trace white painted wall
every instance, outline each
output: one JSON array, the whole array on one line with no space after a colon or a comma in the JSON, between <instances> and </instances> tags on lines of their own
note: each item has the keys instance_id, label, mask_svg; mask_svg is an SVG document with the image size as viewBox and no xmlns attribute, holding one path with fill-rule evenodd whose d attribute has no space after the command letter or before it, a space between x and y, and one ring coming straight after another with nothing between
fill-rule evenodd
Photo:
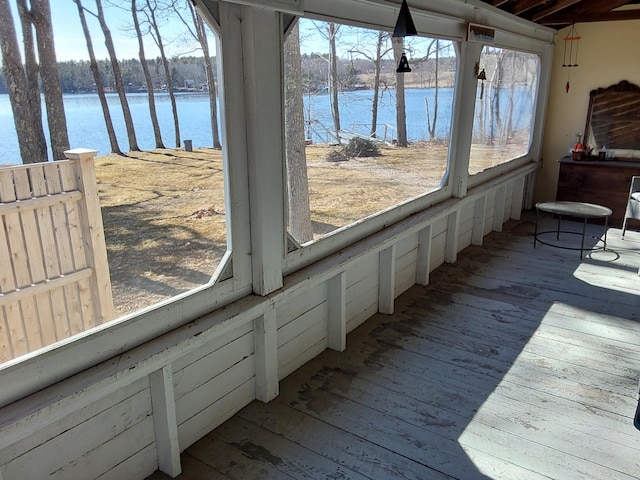
<instances>
[{"instance_id":1,"label":"white painted wall","mask_svg":"<svg viewBox=\"0 0 640 480\"><path fill-rule=\"evenodd\" d=\"M575 133L584 133L590 91L602 87L606 87L625 79L640 86L640 20L628 20L612 22L576 23L576 29L580 37L578 60L579 68L562 68L564 50L563 45L569 29L560 30L556 37L556 46L553 62L542 157L544 161L537 177L535 196L536 201L555 200L559 168L557 160L566 155L575 142ZM570 88L568 94L565 88L568 78L570 82Z\"/></svg>"}]
</instances>

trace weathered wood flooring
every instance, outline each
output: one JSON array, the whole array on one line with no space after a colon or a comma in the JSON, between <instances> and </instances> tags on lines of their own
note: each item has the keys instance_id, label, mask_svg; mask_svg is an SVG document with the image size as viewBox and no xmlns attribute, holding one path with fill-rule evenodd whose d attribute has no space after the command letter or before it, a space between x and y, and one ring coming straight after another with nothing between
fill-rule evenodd
<instances>
[{"instance_id":1,"label":"weathered wood flooring","mask_svg":"<svg viewBox=\"0 0 640 480\"><path fill-rule=\"evenodd\" d=\"M349 335L346 353L327 351L281 382L279 398L266 405L255 401L182 454L183 479L399 479L492 478L515 479L637 479L640 475L640 433L633 425L640 366L640 232L630 231L622 241L619 228L608 230L609 252L595 252L580 261L578 252L533 245L533 215L527 213L521 221L510 221L502 232L486 236L484 246L466 248L455 264L445 265L432 272L429 287L416 286L397 299L395 315L377 315ZM603 228L596 226L589 229L598 236ZM158 472L148 479L169 478Z\"/></svg>"}]
</instances>

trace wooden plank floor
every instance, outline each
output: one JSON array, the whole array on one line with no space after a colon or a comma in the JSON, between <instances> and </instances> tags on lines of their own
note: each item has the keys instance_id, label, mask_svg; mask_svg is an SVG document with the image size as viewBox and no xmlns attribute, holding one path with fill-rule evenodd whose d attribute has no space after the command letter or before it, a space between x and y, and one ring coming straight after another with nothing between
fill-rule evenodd
<instances>
[{"instance_id":1,"label":"wooden plank floor","mask_svg":"<svg viewBox=\"0 0 640 480\"><path fill-rule=\"evenodd\" d=\"M640 232L630 231L622 241L619 228L608 230L609 251L593 253L580 262L578 252L533 245L534 215L526 213L521 221L510 221L501 233L489 234L482 247L470 247L460 254L457 263L443 266L431 273L431 286L415 287L397 299L395 315L377 315L349 335L346 353L327 351L281 382L279 398L266 405L255 401L182 454L183 474L177 478L189 480L212 479L483 479L637 479L640 475L640 432L633 427L640 372ZM593 226L589 230L598 236L603 227ZM148 480L169 478L157 472Z\"/></svg>"}]
</instances>

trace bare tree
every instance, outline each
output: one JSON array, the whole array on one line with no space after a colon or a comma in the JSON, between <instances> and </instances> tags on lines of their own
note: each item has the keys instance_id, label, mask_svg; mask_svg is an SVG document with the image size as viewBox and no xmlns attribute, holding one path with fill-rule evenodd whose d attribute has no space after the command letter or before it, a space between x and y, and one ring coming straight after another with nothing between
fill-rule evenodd
<instances>
[{"instance_id":1,"label":"bare tree","mask_svg":"<svg viewBox=\"0 0 640 480\"><path fill-rule=\"evenodd\" d=\"M507 109L507 124L504 135L504 144L508 143L514 134L514 125L513 127L516 86L515 76L512 74L511 80L509 83L509 96L507 100L508 104ZM508 56L511 60L510 71L515 73L519 68L522 72L526 72L526 63L523 57L517 54L517 52L509 52Z\"/></svg>"},{"instance_id":2,"label":"bare tree","mask_svg":"<svg viewBox=\"0 0 640 480\"><path fill-rule=\"evenodd\" d=\"M103 115L112 153L122 154L118 142L107 101L103 82L95 55L92 41L84 13L85 10L82 4L81 0L74 0L77 6L90 59L90 67L103 113Z\"/></svg>"},{"instance_id":3,"label":"bare tree","mask_svg":"<svg viewBox=\"0 0 640 480\"><path fill-rule=\"evenodd\" d=\"M502 80L504 67L503 62L507 52L506 50L495 48L492 52L495 62L495 66L489 80L490 90L489 100L490 108L489 134L487 140L487 144L494 145L499 133L502 129L502 117L500 103L500 91Z\"/></svg>"},{"instance_id":4,"label":"bare tree","mask_svg":"<svg viewBox=\"0 0 640 480\"><path fill-rule=\"evenodd\" d=\"M116 89L119 97L123 112L128 139L130 151L139 151L133 122L126 95L126 93L122 78L121 72L112 38L111 33L106 22L102 5L102 0L95 0L97 11L97 17L105 38L105 45L109 54L111 67L113 72Z\"/></svg>"},{"instance_id":5,"label":"bare tree","mask_svg":"<svg viewBox=\"0 0 640 480\"><path fill-rule=\"evenodd\" d=\"M190 10L196 33L195 36L200 44L203 52L207 82L207 86L209 98L211 126L213 143L214 148L219 149L221 148L219 133L217 114L217 98L215 81L209 48L205 24L202 18L194 6L191 1L187 0L187 4Z\"/></svg>"},{"instance_id":6,"label":"bare tree","mask_svg":"<svg viewBox=\"0 0 640 480\"><path fill-rule=\"evenodd\" d=\"M327 34L330 46L329 59L329 85L331 109L337 143L341 144L340 134L341 128L338 93L339 95L339 84L337 68L337 61L336 38L341 26L334 23L329 23L327 27Z\"/></svg>"},{"instance_id":7,"label":"bare tree","mask_svg":"<svg viewBox=\"0 0 640 480\"><path fill-rule=\"evenodd\" d=\"M53 160L65 158L63 152L69 149L69 141L62 92L60 84L54 42L53 30L51 22L51 14L49 0L31 0L30 20L35 28L39 63L39 75L44 95Z\"/></svg>"},{"instance_id":8,"label":"bare tree","mask_svg":"<svg viewBox=\"0 0 640 480\"><path fill-rule=\"evenodd\" d=\"M336 42L341 25L333 23L322 23L320 24L315 24L316 28L322 37L328 40L329 44L329 50L328 63L327 77L331 112L335 133L336 142L341 145L341 140L340 136L341 126L339 106L339 80L337 68L337 53Z\"/></svg>"},{"instance_id":9,"label":"bare tree","mask_svg":"<svg viewBox=\"0 0 640 480\"><path fill-rule=\"evenodd\" d=\"M39 79L39 66L36 55L35 40L33 34L34 33L30 19L30 13L26 0L17 0L16 4L22 32L22 43L24 50L24 69L26 77L27 87L27 94L31 105L35 108L34 115L34 119L37 118L41 125L39 128L43 128L42 126L41 95ZM42 158L46 160L46 139L45 142L45 157Z\"/></svg>"},{"instance_id":10,"label":"bare tree","mask_svg":"<svg viewBox=\"0 0 640 480\"><path fill-rule=\"evenodd\" d=\"M289 230L291 234L298 242L303 243L313 239L313 232L311 219L306 159L306 150L304 130L304 116L301 63L299 28L297 22L291 30L284 44L284 73L285 123L287 186L288 190L288 212Z\"/></svg>"},{"instance_id":11,"label":"bare tree","mask_svg":"<svg viewBox=\"0 0 640 480\"><path fill-rule=\"evenodd\" d=\"M371 52L366 49L366 45L358 44L351 51L358 54L371 61L374 65L373 96L372 100L371 121L371 125L370 136L374 139L377 135L377 127L378 107L380 99L382 59L393 49L388 46L389 32L380 31L376 32L375 51Z\"/></svg>"},{"instance_id":12,"label":"bare tree","mask_svg":"<svg viewBox=\"0 0 640 480\"><path fill-rule=\"evenodd\" d=\"M156 148L165 148L162 139L161 132L157 116L155 102L154 87L148 65L146 60L144 48L143 38L137 11L136 0L131 0L131 12L139 48L139 57L145 80L147 91L150 115L154 134Z\"/></svg>"},{"instance_id":13,"label":"bare tree","mask_svg":"<svg viewBox=\"0 0 640 480\"><path fill-rule=\"evenodd\" d=\"M104 89L102 78L100 74L89 29L87 24L83 6L81 0L73 0L76 4L78 10L90 60L90 67L103 113L104 119L112 153L122 154L117 139Z\"/></svg>"},{"instance_id":14,"label":"bare tree","mask_svg":"<svg viewBox=\"0 0 640 480\"><path fill-rule=\"evenodd\" d=\"M402 147L407 147L408 143L406 121L406 109L404 81L404 73L396 73L396 111L397 133L397 146ZM404 38L400 37L392 40L394 55L394 59L396 66L400 61L404 46Z\"/></svg>"},{"instance_id":15,"label":"bare tree","mask_svg":"<svg viewBox=\"0 0 640 480\"><path fill-rule=\"evenodd\" d=\"M175 147L180 147L181 142L177 104L175 97L172 75L168 60L165 53L163 38L160 32L156 11L158 7L156 0L145 0L146 8L142 9L150 26L149 34L150 33L159 50L165 73L167 90L170 98L174 122L175 142Z\"/></svg>"},{"instance_id":16,"label":"bare tree","mask_svg":"<svg viewBox=\"0 0 640 480\"><path fill-rule=\"evenodd\" d=\"M428 109L427 111L427 128L430 140L434 140L436 131L438 111L439 89L439 63L440 41L437 39L433 39L429 45L427 51L426 59L428 60L433 50L435 59L434 74L434 99L433 118L430 117Z\"/></svg>"},{"instance_id":17,"label":"bare tree","mask_svg":"<svg viewBox=\"0 0 640 480\"><path fill-rule=\"evenodd\" d=\"M12 13L7 0L0 0L0 49L2 56L2 67L9 94L20 151L23 163L33 163L47 160L47 147L42 124L39 93L37 89L37 101L34 101L33 90L29 88L27 76L21 57Z\"/></svg>"},{"instance_id":18,"label":"bare tree","mask_svg":"<svg viewBox=\"0 0 640 480\"><path fill-rule=\"evenodd\" d=\"M191 37L198 41L203 53L210 109L210 122L212 134L213 147L219 149L222 147L220 142L217 109L217 88L215 82L213 63L211 59L207 33L207 28L203 19L194 5L190 0L183 1L191 15L190 21L184 18L180 6L178 1L172 0L171 3L172 8L186 27Z\"/></svg>"}]
</instances>

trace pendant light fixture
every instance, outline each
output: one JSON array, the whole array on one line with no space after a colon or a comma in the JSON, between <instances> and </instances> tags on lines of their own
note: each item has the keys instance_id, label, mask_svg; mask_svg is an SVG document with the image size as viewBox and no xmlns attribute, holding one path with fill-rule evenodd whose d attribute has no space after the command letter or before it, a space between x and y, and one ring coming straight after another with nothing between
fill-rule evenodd
<instances>
[{"instance_id":1,"label":"pendant light fixture","mask_svg":"<svg viewBox=\"0 0 640 480\"><path fill-rule=\"evenodd\" d=\"M402 0L402 3L396 23L392 37L397 38L403 38L406 36L413 36L417 35L417 31L409 10L406 0ZM403 51L396 72L398 73L406 73L411 72L406 54Z\"/></svg>"},{"instance_id":2,"label":"pendant light fixture","mask_svg":"<svg viewBox=\"0 0 640 480\"><path fill-rule=\"evenodd\" d=\"M398 37L413 36L417 35L417 31L414 23L411 16L407 2L403 0L392 36L397 38Z\"/></svg>"}]
</instances>

